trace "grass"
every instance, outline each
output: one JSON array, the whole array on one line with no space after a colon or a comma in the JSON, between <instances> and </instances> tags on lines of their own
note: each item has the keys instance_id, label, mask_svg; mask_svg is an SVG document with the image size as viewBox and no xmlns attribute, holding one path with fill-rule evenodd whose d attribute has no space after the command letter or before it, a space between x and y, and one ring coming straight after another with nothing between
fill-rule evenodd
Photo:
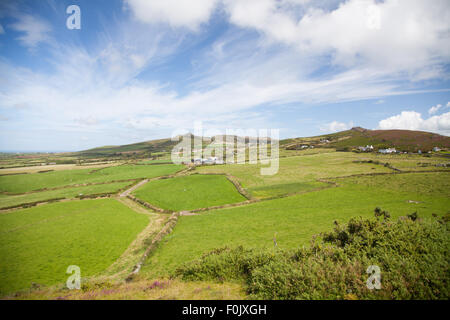
<instances>
[{"instance_id":1,"label":"grass","mask_svg":"<svg viewBox=\"0 0 450 320\"><path fill-rule=\"evenodd\" d=\"M92 169L80 169L57 171L42 173L25 174L17 175L0 176L0 192L21 193L48 188L53 188L71 185L90 183L107 182L143 178L150 178L172 174L182 169L183 165L125 165L109 167L96 171Z\"/></svg>"},{"instance_id":2,"label":"grass","mask_svg":"<svg viewBox=\"0 0 450 320\"><path fill-rule=\"evenodd\" d=\"M238 178L242 185L253 196L257 198L263 198L313 190L321 186L315 180L320 178L344 176L355 174L382 172L391 172L393 171L382 166L364 163L352 163L356 159L363 158L359 155L354 153L334 152L325 153L284 158L280 158L278 174L270 176L264 176L260 174L261 164L253 165L247 164L243 165L239 164L214 166L206 166L196 169L200 172L228 173Z\"/></svg>"},{"instance_id":3,"label":"grass","mask_svg":"<svg viewBox=\"0 0 450 320\"><path fill-rule=\"evenodd\" d=\"M18 205L59 198L63 198L70 199L80 195L87 195L109 193L115 193L119 190L131 184L129 181L127 182L122 182L106 184L92 185L78 187L64 188L55 190L32 193L20 195L6 195L0 194L0 209Z\"/></svg>"},{"instance_id":4,"label":"grass","mask_svg":"<svg viewBox=\"0 0 450 320\"><path fill-rule=\"evenodd\" d=\"M149 165L158 164L163 164L172 163L172 160L169 158L165 159L164 159L146 160L138 162L138 164L144 165L151 164Z\"/></svg>"},{"instance_id":5,"label":"grass","mask_svg":"<svg viewBox=\"0 0 450 320\"><path fill-rule=\"evenodd\" d=\"M393 218L417 211L423 217L429 216L433 213L443 215L450 209L449 189L450 173L417 173L415 174L404 174L338 179L340 187L323 190L280 199L270 200L239 207L210 211L202 215L180 217L173 233L166 237L144 266L142 271L152 277L158 274L166 274L182 263L200 256L205 252L219 247L241 245L252 248L273 247L273 238L275 233L279 248L292 248L308 244L313 235L332 228L334 221L345 222L354 216L372 217L374 208L378 206L389 211Z\"/></svg>"},{"instance_id":6,"label":"grass","mask_svg":"<svg viewBox=\"0 0 450 320\"><path fill-rule=\"evenodd\" d=\"M275 197L279 196L292 195L297 193L301 193L308 192L318 189L329 187L329 185L323 182L315 181L307 181L305 182L301 182L281 184L271 185L266 186L256 187L250 189L253 196L264 199L264 198Z\"/></svg>"},{"instance_id":7,"label":"grass","mask_svg":"<svg viewBox=\"0 0 450 320\"><path fill-rule=\"evenodd\" d=\"M81 277L88 277L99 273L104 270L120 257L141 230L148 224L149 218L143 214L139 214L113 199L99 199L56 203L0 214L0 291L2 295L15 291L29 288L32 282L44 285L52 285L58 283L64 283L67 279L66 269L70 265L76 265L81 267Z\"/></svg>"},{"instance_id":8,"label":"grass","mask_svg":"<svg viewBox=\"0 0 450 320\"><path fill-rule=\"evenodd\" d=\"M135 196L156 206L161 208L175 211L190 210L240 202L247 200L236 189L232 183L224 176L218 175L189 175L175 178L152 181L141 187L134 192Z\"/></svg>"},{"instance_id":9,"label":"grass","mask_svg":"<svg viewBox=\"0 0 450 320\"><path fill-rule=\"evenodd\" d=\"M286 249L308 245L312 235L333 228L333 221L345 222L354 216L372 217L374 208L378 206L389 211L393 218L417 211L422 218L435 213L442 215L449 211L450 172L409 173L366 176L353 176L374 173L394 173L382 164L387 162L400 170L411 171L445 169L433 165L448 162L444 158L413 155L385 155L344 152L317 148L315 149L285 151L283 155L297 155L280 159L279 173L273 176L261 176L260 171L261 165L225 165L203 166L195 170L200 173L224 173L233 175L253 197L261 199L290 195L290 197L268 200L232 208L213 210L194 216L181 216L172 233L165 237L144 265L136 282L108 287L101 287L75 293L47 288L22 297L35 298L100 299L161 299L182 298L207 299L240 297L241 288L226 285L222 287L211 283L181 283L176 280L161 289L152 279L164 278L182 263L199 257L204 253L217 247L243 245L249 248L272 248L275 235L279 248ZM0 213L0 294L29 288L32 282L41 284L62 286L68 277L66 273L67 266L73 264L81 267L82 277L94 276L95 281L120 273L128 274L131 265L140 258L148 243L164 224L168 216L151 213L124 197L120 203L113 199L70 201ZM62 197L71 198L81 193L85 195L115 191L133 182L111 182L169 175L181 170L183 166L164 164L159 160L102 168L89 168L6 176L0 176L0 208L22 203ZM194 174L152 181L134 191L134 195L156 206L173 211L181 211L241 202L246 200L225 176ZM339 186L335 187L317 179L325 179ZM376 160L381 164L354 162ZM22 193L45 189L57 189L23 194ZM91 183L106 183L97 185L82 185ZM424 168L421 163L431 163Z\"/></svg>"},{"instance_id":10,"label":"grass","mask_svg":"<svg viewBox=\"0 0 450 320\"><path fill-rule=\"evenodd\" d=\"M215 281L193 281L187 282L176 279L172 280L153 280L148 280L134 281L129 283L111 284L101 284L98 286L93 285L93 288L88 290L75 290L71 291L58 288L48 288L26 292L14 296L14 299L23 300L83 300L182 300L242 300L246 298L245 291L242 286L236 283L218 283Z\"/></svg>"}]
</instances>

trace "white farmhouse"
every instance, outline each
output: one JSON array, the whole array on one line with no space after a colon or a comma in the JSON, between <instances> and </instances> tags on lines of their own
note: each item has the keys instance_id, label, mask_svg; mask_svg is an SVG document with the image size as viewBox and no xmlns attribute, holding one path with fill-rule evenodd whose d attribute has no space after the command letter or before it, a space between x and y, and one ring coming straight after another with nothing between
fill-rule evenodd
<instances>
[{"instance_id":1,"label":"white farmhouse","mask_svg":"<svg viewBox=\"0 0 450 320\"><path fill-rule=\"evenodd\" d=\"M390 148L386 149L379 149L378 152L384 154L390 154L395 153L397 152L395 148Z\"/></svg>"}]
</instances>

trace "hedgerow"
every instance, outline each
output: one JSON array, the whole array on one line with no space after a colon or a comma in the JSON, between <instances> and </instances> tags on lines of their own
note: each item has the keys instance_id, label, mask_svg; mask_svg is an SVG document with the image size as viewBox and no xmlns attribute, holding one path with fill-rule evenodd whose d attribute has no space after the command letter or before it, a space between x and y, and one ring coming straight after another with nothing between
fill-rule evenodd
<instances>
[{"instance_id":1,"label":"hedgerow","mask_svg":"<svg viewBox=\"0 0 450 320\"><path fill-rule=\"evenodd\" d=\"M311 246L292 250L264 249L250 249L242 247L217 249L203 256L199 259L185 264L177 268L174 275L186 280L244 281L251 298L262 299L448 299L450 274L448 269L450 244L448 215L442 218L420 219L416 213L391 221L388 213L377 208L375 212L376 219L355 218L342 225L335 222L335 230L315 236L311 242ZM380 267L380 289L369 289L367 283L369 276L366 269L373 265Z\"/></svg>"}]
</instances>

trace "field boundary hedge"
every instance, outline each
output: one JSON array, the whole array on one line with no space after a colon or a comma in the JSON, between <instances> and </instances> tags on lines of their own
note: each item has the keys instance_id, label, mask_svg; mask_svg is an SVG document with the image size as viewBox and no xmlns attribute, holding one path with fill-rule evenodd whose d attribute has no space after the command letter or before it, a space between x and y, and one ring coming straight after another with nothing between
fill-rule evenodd
<instances>
[{"instance_id":1,"label":"field boundary hedge","mask_svg":"<svg viewBox=\"0 0 450 320\"><path fill-rule=\"evenodd\" d=\"M174 211L163 209L153 205L132 195L128 194L126 197L135 202L145 207L160 213L173 213Z\"/></svg>"},{"instance_id":2,"label":"field boundary hedge","mask_svg":"<svg viewBox=\"0 0 450 320\"><path fill-rule=\"evenodd\" d=\"M138 263L133 267L133 271L130 274L126 279L126 281L131 281L136 274L138 273L148 257L163 239L167 235L171 233L177 222L180 215L180 212L174 212L160 231L153 239L151 243L147 248Z\"/></svg>"}]
</instances>

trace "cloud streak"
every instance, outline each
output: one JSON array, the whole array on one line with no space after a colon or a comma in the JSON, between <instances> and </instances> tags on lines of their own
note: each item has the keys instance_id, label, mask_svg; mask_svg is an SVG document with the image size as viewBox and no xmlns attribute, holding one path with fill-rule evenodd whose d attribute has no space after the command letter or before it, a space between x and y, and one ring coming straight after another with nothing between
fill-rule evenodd
<instances>
[{"instance_id":1,"label":"cloud streak","mask_svg":"<svg viewBox=\"0 0 450 320\"><path fill-rule=\"evenodd\" d=\"M51 27L49 23L42 19L28 14L24 14L17 16L18 21L10 25L10 28L14 30L24 34L17 38L23 45L29 48L35 48L38 44L49 41L50 37L49 34L51 31Z\"/></svg>"},{"instance_id":2,"label":"cloud streak","mask_svg":"<svg viewBox=\"0 0 450 320\"><path fill-rule=\"evenodd\" d=\"M126 7L132 14L99 33L94 46L75 45L71 42L52 42L52 27L45 19L25 14L18 16L16 23L6 26L22 34L17 40L24 46L37 51L40 44L53 43L47 49L52 72L25 68L0 57L0 112L16 112L36 126L52 126L54 130L114 135L114 131L129 137L142 133L167 135L172 129L191 128L195 120L208 121L216 127L242 126L269 127L273 124L273 112L287 104L300 104L314 106L320 104L371 99L383 102L382 97L422 92L420 81L448 77L444 67L450 60L448 17L450 13L447 1L435 0L433 6L418 0L355 1L351 0L339 4L335 1L270 0L244 1L226 0L165 1L125 0ZM384 127L407 127L408 120L414 123L411 127L446 131L446 118L422 119L420 114L403 114L379 122ZM177 80L145 77L154 73L160 75L183 59L188 60L180 68L190 69L188 74ZM203 44L210 36L208 27L216 16L228 22L227 29L207 45ZM320 127L323 132L349 129L354 124L334 121ZM205 47L186 58L179 57L201 43ZM440 108L429 112L434 115Z\"/></svg>"}]
</instances>

